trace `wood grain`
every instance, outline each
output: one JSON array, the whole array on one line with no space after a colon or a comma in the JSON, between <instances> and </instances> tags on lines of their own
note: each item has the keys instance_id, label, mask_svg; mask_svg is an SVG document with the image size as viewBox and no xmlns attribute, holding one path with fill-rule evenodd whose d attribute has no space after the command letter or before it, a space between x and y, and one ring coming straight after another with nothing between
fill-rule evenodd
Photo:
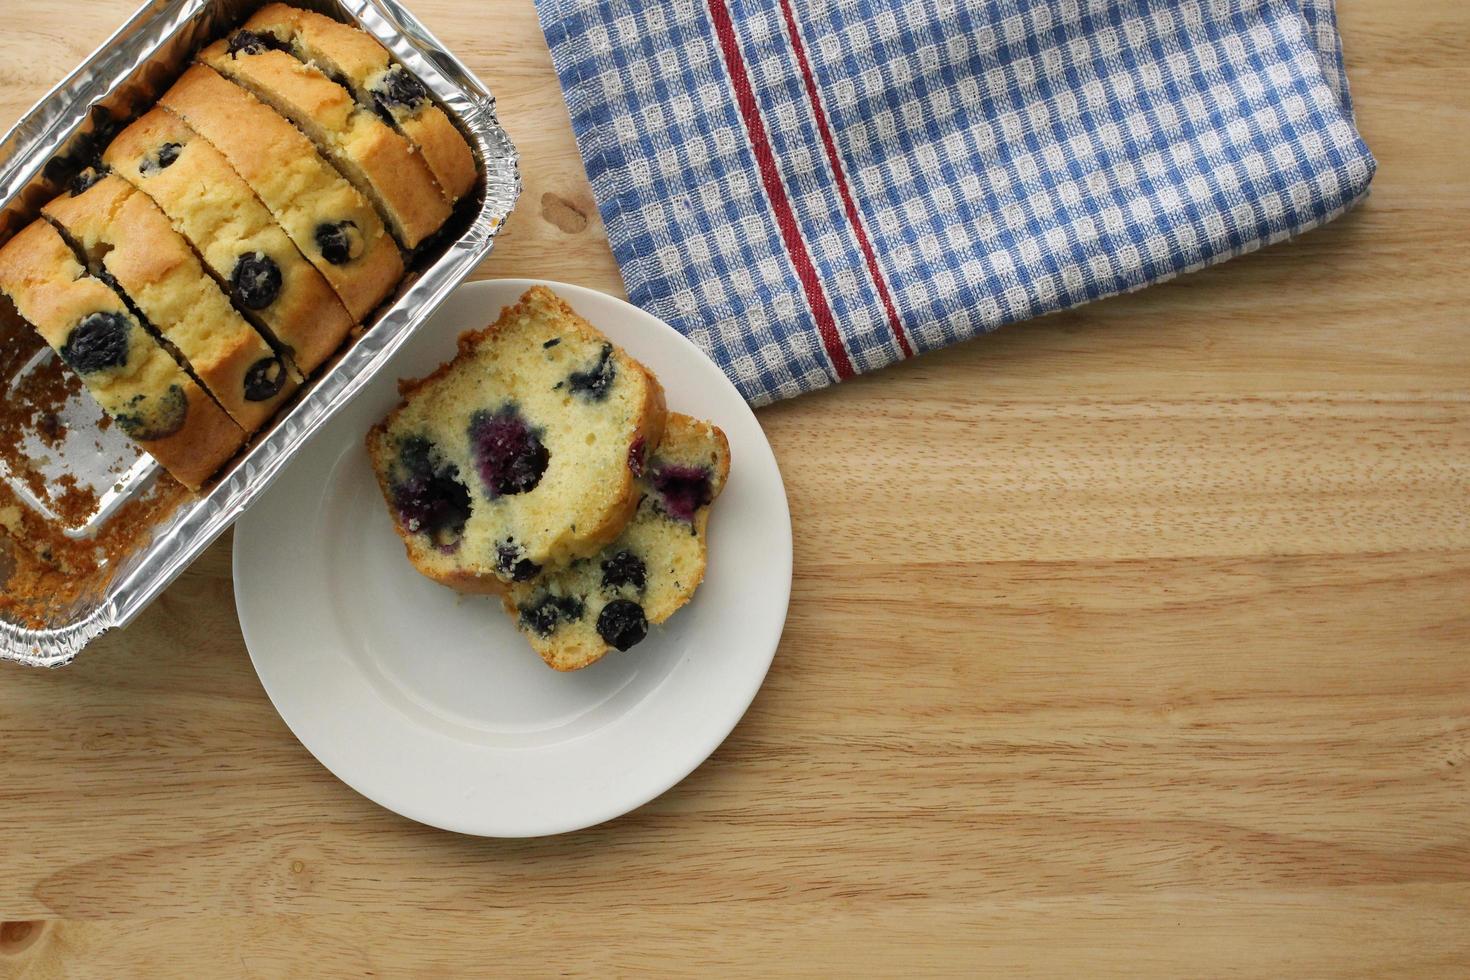
<instances>
[{"instance_id":1,"label":"wood grain","mask_svg":"<svg viewBox=\"0 0 1470 980\"><path fill-rule=\"evenodd\" d=\"M1470 39L1470 7L1456 0L1342 0L1340 14L1362 128L1381 165L1372 198L1353 215L1299 240L1163 286L1015 328L761 413L788 482L797 541L790 624L769 681L733 737L683 785L633 814L586 833L532 842L480 841L429 831L376 808L324 772L280 723L252 673L234 618L227 539L215 547L128 632L107 638L64 672L0 671L0 973L40 976L349 974L438 976L453 972L959 973L1361 976L1470 975ZM530 4L413 0L414 10L491 85L525 161L526 192L483 276L545 276L621 291ZM0 121L11 121L126 17L135 0L9 3L0 47Z\"/></svg>"}]
</instances>

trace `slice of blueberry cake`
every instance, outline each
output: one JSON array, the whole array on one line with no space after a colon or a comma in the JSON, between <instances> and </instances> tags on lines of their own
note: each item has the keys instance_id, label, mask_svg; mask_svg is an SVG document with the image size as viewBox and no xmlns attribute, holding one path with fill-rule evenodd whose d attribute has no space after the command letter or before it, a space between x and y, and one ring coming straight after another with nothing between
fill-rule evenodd
<instances>
[{"instance_id":1,"label":"slice of blueberry cake","mask_svg":"<svg viewBox=\"0 0 1470 980\"><path fill-rule=\"evenodd\" d=\"M286 363L231 305L215 281L206 274L194 252L153 202L117 175L106 175L78 194L65 194L42 207L42 211L78 249L92 274L112 283L122 296L178 351L197 378L244 430L252 433L267 420L298 385Z\"/></svg>"},{"instance_id":2,"label":"slice of blueberry cake","mask_svg":"<svg viewBox=\"0 0 1470 980\"><path fill-rule=\"evenodd\" d=\"M349 92L314 66L270 45L276 39L241 30L201 50L198 59L240 85L295 124L360 192L373 202L400 243L408 250L415 249L441 227L450 215L450 206L425 160L402 134L369 110L359 107Z\"/></svg>"},{"instance_id":3,"label":"slice of blueberry cake","mask_svg":"<svg viewBox=\"0 0 1470 980\"><path fill-rule=\"evenodd\" d=\"M219 152L172 113L154 108L124 130L103 153L103 163L150 197L198 252L218 281L228 290L236 308L273 337L307 376L340 347L352 328L352 319L321 273L307 261L265 207Z\"/></svg>"},{"instance_id":4,"label":"slice of blueberry cake","mask_svg":"<svg viewBox=\"0 0 1470 980\"><path fill-rule=\"evenodd\" d=\"M651 625L662 623L690 600L705 575L708 508L724 487L730 464L728 442L719 427L671 412L662 442L640 479L641 504L622 534L596 555L513 586L502 602L544 662L558 670L574 670L590 665L612 649L627 650L644 638Z\"/></svg>"},{"instance_id":5,"label":"slice of blueberry cake","mask_svg":"<svg viewBox=\"0 0 1470 980\"><path fill-rule=\"evenodd\" d=\"M418 79L391 59L388 51L370 34L317 13L271 2L246 21L244 30L280 43L300 60L315 64L352 92L359 104L375 112L399 130L418 148L451 203L467 195L474 185L478 171L468 143Z\"/></svg>"},{"instance_id":6,"label":"slice of blueberry cake","mask_svg":"<svg viewBox=\"0 0 1470 980\"><path fill-rule=\"evenodd\" d=\"M534 287L489 327L460 337L458 355L425 379L400 384L403 402L368 434L367 447L382 491L414 566L427 577L465 592L503 593L510 582L532 578L543 569L594 553L622 532L638 503L637 478L644 468L648 448L658 444L666 421L662 390L656 379L546 288Z\"/></svg>"},{"instance_id":7,"label":"slice of blueberry cake","mask_svg":"<svg viewBox=\"0 0 1470 980\"><path fill-rule=\"evenodd\" d=\"M355 320L362 321L394 290L404 271L402 255L373 206L317 152L311 141L278 113L207 66L195 64L159 99L162 105L179 115L192 129L211 143L255 192L297 246L331 284Z\"/></svg>"},{"instance_id":8,"label":"slice of blueberry cake","mask_svg":"<svg viewBox=\"0 0 1470 980\"><path fill-rule=\"evenodd\" d=\"M244 433L134 317L119 296L102 281L89 275L59 233L44 220L38 220L13 237L0 251L0 288L18 312L79 376L90 394L115 423L188 488L195 491L235 453L245 439Z\"/></svg>"}]
</instances>

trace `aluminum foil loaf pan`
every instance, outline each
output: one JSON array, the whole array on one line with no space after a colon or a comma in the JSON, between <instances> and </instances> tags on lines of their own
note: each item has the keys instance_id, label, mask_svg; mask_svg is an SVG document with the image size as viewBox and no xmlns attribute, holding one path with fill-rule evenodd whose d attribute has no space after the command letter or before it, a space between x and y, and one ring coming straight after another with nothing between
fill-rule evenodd
<instances>
[{"instance_id":1,"label":"aluminum foil loaf pan","mask_svg":"<svg viewBox=\"0 0 1470 980\"><path fill-rule=\"evenodd\" d=\"M0 298L0 382L7 386L0 425L0 658L49 667L66 663L103 631L127 625L244 511L320 427L368 382L461 281L487 256L521 189L516 151L496 118L494 99L484 85L395 0L290 0L368 31L421 80L469 139L480 164L480 181L439 236L414 254L401 286L302 390L200 494L190 494L109 422L62 363L5 301ZM152 107L204 45L230 32L262 5L265 0L152 0L30 112L0 142L0 244L38 217L40 207L90 163L123 126Z\"/></svg>"}]
</instances>

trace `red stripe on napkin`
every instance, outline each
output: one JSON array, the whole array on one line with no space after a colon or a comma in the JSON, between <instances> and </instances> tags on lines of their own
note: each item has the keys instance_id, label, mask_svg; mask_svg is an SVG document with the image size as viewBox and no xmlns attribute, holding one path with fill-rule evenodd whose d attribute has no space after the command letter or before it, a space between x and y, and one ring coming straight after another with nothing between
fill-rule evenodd
<instances>
[{"instance_id":1,"label":"red stripe on napkin","mask_svg":"<svg viewBox=\"0 0 1470 980\"><path fill-rule=\"evenodd\" d=\"M798 63L813 113L848 220L863 254L871 278L877 289L886 311L893 333L904 356L912 358L913 352L905 333L885 278L881 271L851 191L806 53L790 0L781 0L781 5L792 47Z\"/></svg>"},{"instance_id":2,"label":"red stripe on napkin","mask_svg":"<svg viewBox=\"0 0 1470 980\"><path fill-rule=\"evenodd\" d=\"M760 174L785 245L816 321L822 341L839 379L853 378L854 371L810 254L802 238L791 203L781 180L767 132L756 102L746 65L739 47L726 0L707 0L711 18Z\"/></svg>"}]
</instances>

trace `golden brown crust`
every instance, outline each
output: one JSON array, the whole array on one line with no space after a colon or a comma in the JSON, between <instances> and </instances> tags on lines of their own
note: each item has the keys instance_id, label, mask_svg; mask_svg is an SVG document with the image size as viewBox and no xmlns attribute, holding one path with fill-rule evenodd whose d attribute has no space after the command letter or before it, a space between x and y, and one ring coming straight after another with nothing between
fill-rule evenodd
<instances>
[{"instance_id":1,"label":"golden brown crust","mask_svg":"<svg viewBox=\"0 0 1470 980\"><path fill-rule=\"evenodd\" d=\"M316 68L278 50L230 53L228 41L220 40L201 51L198 58L286 116L313 141L319 150L376 205L402 244L411 250L437 231L450 216L450 206L424 158L403 135L357 104L350 93Z\"/></svg>"},{"instance_id":2,"label":"golden brown crust","mask_svg":"<svg viewBox=\"0 0 1470 980\"><path fill-rule=\"evenodd\" d=\"M509 586L494 574L477 574L464 570L457 569L450 572L441 572L430 568L414 560L414 551L409 547L409 558L419 572L434 581L456 591L467 594L504 596ZM407 533L400 529L400 535Z\"/></svg>"},{"instance_id":3,"label":"golden brown crust","mask_svg":"<svg viewBox=\"0 0 1470 980\"><path fill-rule=\"evenodd\" d=\"M15 236L0 251L0 290L7 294L19 312L58 354L73 327L85 316L98 312L129 315L120 298L102 282L87 275L57 231L44 220L38 220ZM145 331L138 327L130 362L153 370L109 379L109 402L116 403L134 394L157 399L161 386L177 385L184 394L186 408L183 425L165 438L138 441L174 478L195 491L235 454L245 439L244 433L161 348ZM95 382L82 378L91 392Z\"/></svg>"},{"instance_id":4,"label":"golden brown crust","mask_svg":"<svg viewBox=\"0 0 1470 980\"><path fill-rule=\"evenodd\" d=\"M335 65L345 72L356 72L377 70L386 65L390 55L375 39L361 30L323 15L278 2L273 2L262 7L244 25L246 30L272 33L286 41L295 34L310 34L313 40L330 41L330 50L334 57ZM323 43L316 45L325 49L329 46Z\"/></svg>"},{"instance_id":5,"label":"golden brown crust","mask_svg":"<svg viewBox=\"0 0 1470 980\"><path fill-rule=\"evenodd\" d=\"M278 297L262 310L241 310L288 349L301 374L308 375L338 349L352 327L352 318L323 276L307 261L248 186L214 147L195 133L180 118L162 109L154 109L126 128L104 152L103 162L160 206L175 227L193 245L225 288L229 287L237 261L245 254L260 254L270 259L281 272L282 280ZM143 171L143 162L153 158L166 143L178 146L176 161L168 168Z\"/></svg>"},{"instance_id":6,"label":"golden brown crust","mask_svg":"<svg viewBox=\"0 0 1470 980\"><path fill-rule=\"evenodd\" d=\"M475 159L465 138L443 110L432 105L422 109L418 115L400 120L399 125L405 136L418 146L431 169L452 200L456 201L464 197L474 188L478 175Z\"/></svg>"},{"instance_id":7,"label":"golden brown crust","mask_svg":"<svg viewBox=\"0 0 1470 980\"><path fill-rule=\"evenodd\" d=\"M721 428L709 422L691 419L686 416L682 420L702 429L718 443L716 468L712 477L712 497L717 499L723 491L729 475L731 460L728 438ZM705 507L695 514L694 525L696 535L701 543L698 566L686 584L690 599L702 583L707 569L708 548L707 543L707 530L712 507ZM682 608L682 604L650 619L651 623L664 623L678 608Z\"/></svg>"},{"instance_id":8,"label":"golden brown crust","mask_svg":"<svg viewBox=\"0 0 1470 980\"><path fill-rule=\"evenodd\" d=\"M330 283L354 318L362 321L391 293L404 273L403 257L372 206L320 156L311 142L279 114L207 66L195 64L160 98L160 103L183 118L194 130L210 142L260 197L300 249ZM319 223L351 222L362 236L362 251L343 264L334 264L325 257L315 234Z\"/></svg>"},{"instance_id":9,"label":"golden brown crust","mask_svg":"<svg viewBox=\"0 0 1470 980\"><path fill-rule=\"evenodd\" d=\"M157 330L177 347L200 382L240 426L251 433L265 423L297 387L265 340L238 315L200 264L193 251L149 197L139 193L120 177L109 175L78 196L64 195L43 206L43 214L58 224L89 253L95 252L106 270ZM248 377L257 364L273 362L282 375L280 388L271 398L255 401L247 398Z\"/></svg>"},{"instance_id":10,"label":"golden brown crust","mask_svg":"<svg viewBox=\"0 0 1470 980\"><path fill-rule=\"evenodd\" d=\"M373 37L356 28L311 11L301 10L276 2L259 10L244 26L249 30L272 34L294 45L299 57L322 62L325 68L348 81L359 104L371 108L374 100L369 86L394 64L387 50ZM431 101L416 109L394 112L394 122L402 133L418 147L451 204L472 191L479 173L468 142L441 108Z\"/></svg>"},{"instance_id":11,"label":"golden brown crust","mask_svg":"<svg viewBox=\"0 0 1470 980\"><path fill-rule=\"evenodd\" d=\"M719 447L717 451L718 462L713 482L716 496L723 491L724 486L728 479L731 463L731 453L728 438L722 429L713 423L696 420L698 426L703 429L709 436L715 440Z\"/></svg>"}]
</instances>

